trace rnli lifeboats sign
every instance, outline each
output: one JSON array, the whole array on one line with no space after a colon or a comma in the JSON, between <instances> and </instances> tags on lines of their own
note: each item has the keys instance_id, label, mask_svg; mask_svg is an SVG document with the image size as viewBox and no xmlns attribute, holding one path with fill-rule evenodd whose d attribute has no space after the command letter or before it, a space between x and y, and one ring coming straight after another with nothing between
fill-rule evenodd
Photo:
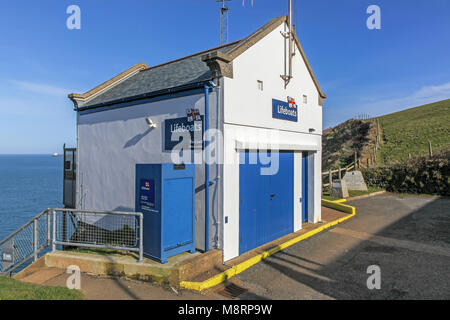
<instances>
[{"instance_id":1,"label":"rnli lifeboats sign","mask_svg":"<svg viewBox=\"0 0 450 320\"><path fill-rule=\"evenodd\" d=\"M288 97L287 102L282 101L275 99L272 100L272 117L278 119L286 120L296 122L298 122L298 107L296 103L294 98Z\"/></svg>"},{"instance_id":2,"label":"rnli lifeboats sign","mask_svg":"<svg viewBox=\"0 0 450 320\"><path fill-rule=\"evenodd\" d=\"M186 117L181 118L169 119L165 119L165 134L164 138L165 142L165 150L170 151L181 142L187 142L180 136L184 133L188 133L190 137L190 146L188 145L185 146L186 149L203 149L203 144L204 116L199 113L198 109L186 109Z\"/></svg>"}]
</instances>

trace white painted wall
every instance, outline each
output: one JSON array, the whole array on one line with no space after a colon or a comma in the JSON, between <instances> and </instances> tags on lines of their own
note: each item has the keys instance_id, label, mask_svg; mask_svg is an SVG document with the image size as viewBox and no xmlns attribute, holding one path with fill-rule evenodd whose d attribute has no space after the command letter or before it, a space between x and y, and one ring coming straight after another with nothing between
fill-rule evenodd
<instances>
[{"instance_id":1,"label":"white painted wall","mask_svg":"<svg viewBox=\"0 0 450 320\"><path fill-rule=\"evenodd\" d=\"M315 177L310 183L312 184L309 188L313 194L313 201L312 199L313 206L312 211L309 215L309 222L316 223L321 221L321 208L322 186L322 157L321 159L322 154L322 150L321 141L320 142L320 150L312 154L313 160L310 159L310 163L313 163L313 170L310 174Z\"/></svg>"},{"instance_id":2,"label":"white painted wall","mask_svg":"<svg viewBox=\"0 0 450 320\"><path fill-rule=\"evenodd\" d=\"M224 218L228 216L228 224L223 221L224 231L224 261L229 260L239 255L239 151L236 147L236 141L241 141L243 140L253 142L259 141L270 142L270 136L287 144L298 145L304 150L315 151L320 143L322 137L315 135L270 129L259 128L237 125L225 124L224 129L224 145L225 163L223 167L223 183L224 195L223 210ZM302 212L301 204L299 200L302 188L301 183L302 179L301 172L301 150L295 150L294 160L296 161L294 167L294 230L297 231L301 228L301 218ZM309 202L316 205L310 205L310 216L318 214L320 214L320 204L318 208L315 200ZM311 184L308 189L311 190L310 195L314 195ZM312 178L309 183L314 183Z\"/></svg>"},{"instance_id":3,"label":"white painted wall","mask_svg":"<svg viewBox=\"0 0 450 320\"><path fill-rule=\"evenodd\" d=\"M274 141L283 146L281 149L295 151L294 160L294 231L301 229L301 204L299 200L301 193L301 151L310 151L310 173L309 198L309 222L318 222L321 218L321 160L322 108L318 103L319 94L298 50L293 60L293 78L286 89L280 75L287 73L287 65L286 54L287 42L280 32L287 30L287 25L282 25L233 61L234 79L224 78L224 148L225 162L223 170L223 185L224 191L223 212L224 218L228 216L228 223L224 225L224 261L229 260L239 255L239 150L239 146L246 143L250 145L266 145ZM272 118L272 99L287 101L288 96L294 97L298 106L298 122L294 122ZM258 89L258 80L264 81L264 91ZM307 103L303 104L302 95L307 95ZM309 133L311 127L315 130L313 134Z\"/></svg>"},{"instance_id":4,"label":"white painted wall","mask_svg":"<svg viewBox=\"0 0 450 320\"><path fill-rule=\"evenodd\" d=\"M302 204L299 199L301 198L302 194L302 152L295 152L294 155L294 200L293 198L294 204L294 232L300 230L302 227Z\"/></svg>"},{"instance_id":5,"label":"white painted wall","mask_svg":"<svg viewBox=\"0 0 450 320\"><path fill-rule=\"evenodd\" d=\"M315 134L322 134L322 108L318 104L318 92L302 58L298 50L293 60L293 78L286 89L280 75L285 74L285 59L285 40L280 31L285 31L285 27L282 25L268 35L233 61L234 79L225 78L224 91L225 99L224 122L228 123L300 132L309 133L309 128L315 128ZM298 122L293 122L272 118L272 98L287 102L287 96L294 97L299 109ZM264 82L264 91L258 91L257 79ZM302 103L302 94L307 94L308 101L306 105Z\"/></svg>"}]
</instances>

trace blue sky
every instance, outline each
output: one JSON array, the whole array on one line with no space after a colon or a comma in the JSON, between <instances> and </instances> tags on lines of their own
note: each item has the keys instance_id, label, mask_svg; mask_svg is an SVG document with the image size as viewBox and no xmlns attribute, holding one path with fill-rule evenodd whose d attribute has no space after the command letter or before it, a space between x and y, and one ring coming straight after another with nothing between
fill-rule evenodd
<instances>
[{"instance_id":1,"label":"blue sky","mask_svg":"<svg viewBox=\"0 0 450 320\"><path fill-rule=\"evenodd\" d=\"M139 62L153 65L219 45L219 5L213 0L122 0L84 0L80 1L50 0L1 1L0 11L0 153L46 153L61 152L62 144L75 145L75 115L72 104L67 98L68 93L86 91ZM297 33L322 88L328 96L324 106L324 128L329 127L362 113L376 116L435 101L450 98L450 0L340 0L297 0ZM227 3L230 8L230 41L245 37L271 19L287 12L287 0L254 0L254 7L250 7L251 0L247 0L244 9L240 0ZM367 7L373 4L381 6L381 30L370 30L366 28ZM67 7L73 3L81 7L81 30L66 29Z\"/></svg>"}]
</instances>

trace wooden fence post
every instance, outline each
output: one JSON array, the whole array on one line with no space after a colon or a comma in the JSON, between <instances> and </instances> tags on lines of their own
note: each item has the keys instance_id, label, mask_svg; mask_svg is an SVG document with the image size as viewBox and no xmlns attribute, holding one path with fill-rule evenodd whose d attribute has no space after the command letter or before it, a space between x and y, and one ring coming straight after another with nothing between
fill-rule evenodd
<instances>
[{"instance_id":1,"label":"wooden fence post","mask_svg":"<svg viewBox=\"0 0 450 320\"><path fill-rule=\"evenodd\" d=\"M430 140L428 140L429 150L429 155L431 159L433 156L432 148L432 144Z\"/></svg>"},{"instance_id":2,"label":"wooden fence post","mask_svg":"<svg viewBox=\"0 0 450 320\"><path fill-rule=\"evenodd\" d=\"M329 184L330 182L329 189L330 195L331 197L332 189L332 182L333 184L332 177L332 168L330 168L329 171Z\"/></svg>"},{"instance_id":3,"label":"wooden fence post","mask_svg":"<svg viewBox=\"0 0 450 320\"><path fill-rule=\"evenodd\" d=\"M358 169L357 168L357 153L355 150L354 157L354 170Z\"/></svg>"}]
</instances>

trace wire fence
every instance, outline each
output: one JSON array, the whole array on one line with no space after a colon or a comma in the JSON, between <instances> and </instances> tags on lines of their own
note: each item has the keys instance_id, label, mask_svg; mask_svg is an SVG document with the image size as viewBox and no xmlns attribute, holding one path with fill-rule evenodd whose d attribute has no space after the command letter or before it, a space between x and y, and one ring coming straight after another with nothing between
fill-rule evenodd
<instances>
[{"instance_id":1,"label":"wire fence","mask_svg":"<svg viewBox=\"0 0 450 320\"><path fill-rule=\"evenodd\" d=\"M15 232L0 242L0 273L8 273L13 271L25 264L31 260L37 260L40 255L51 243L50 228L51 209L46 209Z\"/></svg>"},{"instance_id":2,"label":"wire fence","mask_svg":"<svg viewBox=\"0 0 450 320\"><path fill-rule=\"evenodd\" d=\"M141 213L129 212L116 212L94 211L70 209L55 209L53 217L53 250L56 250L56 245L60 245L72 247L85 247L109 249L133 251L140 253L140 260L142 260L142 238L143 230L142 225L143 217Z\"/></svg>"},{"instance_id":3,"label":"wire fence","mask_svg":"<svg viewBox=\"0 0 450 320\"><path fill-rule=\"evenodd\" d=\"M70 209L46 209L12 234L0 242L0 274L7 275L29 262L34 261L48 251L50 246L54 252L58 248L64 249L82 247L130 251L139 253L139 261L143 261L143 213L130 212L102 211L94 211Z\"/></svg>"}]
</instances>

